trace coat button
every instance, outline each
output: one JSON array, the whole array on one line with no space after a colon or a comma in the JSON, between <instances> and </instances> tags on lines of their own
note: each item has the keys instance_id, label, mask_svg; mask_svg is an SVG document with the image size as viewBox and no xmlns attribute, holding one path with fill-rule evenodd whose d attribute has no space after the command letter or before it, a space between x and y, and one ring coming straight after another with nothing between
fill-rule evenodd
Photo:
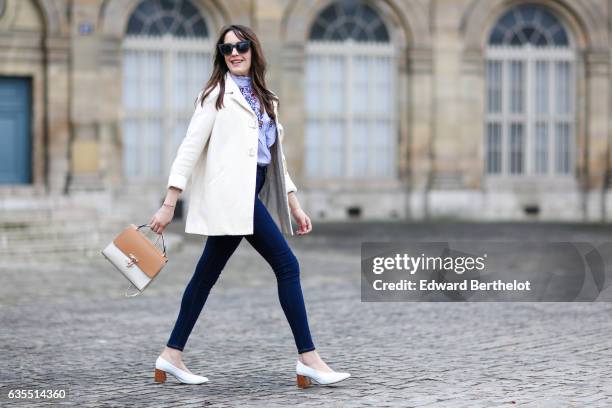
<instances>
[{"instance_id":1,"label":"coat button","mask_svg":"<svg viewBox=\"0 0 612 408\"><path fill-rule=\"evenodd\" d=\"M254 148L250 148L249 151L249 156L251 156L251 157L255 155L255 153Z\"/></svg>"}]
</instances>

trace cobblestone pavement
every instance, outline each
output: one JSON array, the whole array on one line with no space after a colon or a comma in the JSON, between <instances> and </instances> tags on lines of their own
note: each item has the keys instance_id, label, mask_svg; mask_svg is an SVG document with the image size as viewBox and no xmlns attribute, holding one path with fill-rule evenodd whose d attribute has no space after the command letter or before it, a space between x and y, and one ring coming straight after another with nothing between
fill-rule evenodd
<instances>
[{"instance_id":1,"label":"cobblestone pavement","mask_svg":"<svg viewBox=\"0 0 612 408\"><path fill-rule=\"evenodd\" d=\"M187 344L184 358L191 370L211 380L203 385L181 385L170 375L165 385L153 382L154 361L163 348L177 316L181 296L203 248L205 237L189 236L181 253L169 254L170 262L143 296L129 299L122 297L127 282L102 258L88 264L17 265L1 271L0 293L2 361L0 406L6 406L8 389L67 389L69 398L47 403L54 406L179 407L225 406L410 407L492 407L517 406L554 407L612 407L612 303L361 303L360 298L360 242L364 240L501 239L612 240L612 230L607 226L567 224L346 224L317 224L311 236L288 238L300 262L303 288L313 339L320 353L333 369L352 372L351 378L334 386L314 386L302 391L295 386L295 346L277 298L274 274L245 239L229 262L214 289ZM40 401L15 403L20 406L41 405ZM170 226L180 231L180 224Z\"/></svg>"}]
</instances>

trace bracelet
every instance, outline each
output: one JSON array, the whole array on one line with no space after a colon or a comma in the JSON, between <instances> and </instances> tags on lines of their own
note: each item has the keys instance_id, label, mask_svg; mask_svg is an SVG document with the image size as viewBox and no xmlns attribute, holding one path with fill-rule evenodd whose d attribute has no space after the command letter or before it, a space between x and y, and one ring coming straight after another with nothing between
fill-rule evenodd
<instances>
[{"instance_id":1,"label":"bracelet","mask_svg":"<svg viewBox=\"0 0 612 408\"><path fill-rule=\"evenodd\" d=\"M170 205L165 203L163 203L163 206L172 207L176 207L174 205Z\"/></svg>"}]
</instances>

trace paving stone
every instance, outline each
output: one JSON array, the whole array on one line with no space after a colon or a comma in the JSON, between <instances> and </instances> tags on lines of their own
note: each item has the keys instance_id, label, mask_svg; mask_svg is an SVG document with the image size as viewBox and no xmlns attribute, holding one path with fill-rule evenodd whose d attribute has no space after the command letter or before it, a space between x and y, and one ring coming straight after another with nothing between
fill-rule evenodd
<instances>
[{"instance_id":1,"label":"paving stone","mask_svg":"<svg viewBox=\"0 0 612 408\"><path fill-rule=\"evenodd\" d=\"M302 282L313 339L320 353L332 368L352 372L352 378L335 386L314 386L303 391L295 386L295 345L278 300L274 275L264 260L244 240L217 282L187 344L184 359L192 371L207 376L211 382L197 386L179 384L171 375L165 385L153 382L154 361L165 345L179 310L181 296L202 251L204 240L188 235L181 252L169 253L170 263L143 296L127 299L122 297L127 283L102 257L86 265L68 263L2 267L0 291L0 341L3 345L3 369L0 374L4 406L7 389L68 389L67 401L23 401L19 406L80 406L283 407L296 405L307 407L404 407L611 406L612 391L612 318L612 303L361 303L360 298L360 241L452 239L546 237L554 236L556 240L612 240L612 231L594 225L448 224L395 225L375 223L316 226L318 235L288 238L300 263Z\"/></svg>"}]
</instances>

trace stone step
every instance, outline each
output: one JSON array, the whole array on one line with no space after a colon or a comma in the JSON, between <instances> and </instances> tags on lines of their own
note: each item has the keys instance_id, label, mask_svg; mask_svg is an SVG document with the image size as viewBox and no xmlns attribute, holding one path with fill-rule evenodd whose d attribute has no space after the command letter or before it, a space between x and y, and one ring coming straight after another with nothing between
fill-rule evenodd
<instances>
[{"instance_id":1,"label":"stone step","mask_svg":"<svg viewBox=\"0 0 612 408\"><path fill-rule=\"evenodd\" d=\"M101 252L115 237L131 224L138 225L145 224L147 220L135 220L141 215L127 215L117 212L110 214L103 214L98 209L74 202L59 201L20 203L21 207L8 208L4 207L0 213L0 265L8 266L18 263L34 263L62 261L88 263L93 259L104 258ZM164 236L167 251L177 251L182 248L183 236L179 234L166 232ZM140 229L151 242L155 243L161 249L162 245L158 235L147 228Z\"/></svg>"},{"instance_id":2,"label":"stone step","mask_svg":"<svg viewBox=\"0 0 612 408\"><path fill-rule=\"evenodd\" d=\"M33 253L43 252L62 251L66 249L73 250L84 250L92 248L99 248L101 249L111 242L112 238L107 240L103 239L99 236L91 236L93 237L67 239L63 240L48 240L30 241L21 245L9 245L0 247L0 255L4 254ZM161 249L162 247L161 241L155 245ZM168 242L166 242L168 237L164 236L167 249L168 246Z\"/></svg>"},{"instance_id":3,"label":"stone step","mask_svg":"<svg viewBox=\"0 0 612 408\"><path fill-rule=\"evenodd\" d=\"M64 259L80 263L86 263L93 258L103 258L101 251L111 242L112 238L106 239L102 239L98 238L89 240L80 238L69 240L47 241L33 241L23 245L4 247L0 247L0 265L5 267L17 263L38 263L50 261L56 261ZM182 235L171 233L164 233L164 237L166 248L166 252L169 257L172 252L176 252L181 250L183 246L183 239ZM156 245L161 249L161 242ZM155 242L154 238L151 242Z\"/></svg>"},{"instance_id":4,"label":"stone step","mask_svg":"<svg viewBox=\"0 0 612 408\"><path fill-rule=\"evenodd\" d=\"M64 237L69 238L78 235L83 236L88 234L109 235L118 234L130 225L126 222L112 221L97 221L95 222L89 222L81 224L63 224L41 225L28 225L22 228L0 228L0 241L12 241L16 240L20 241L27 240L48 239L53 238L60 239ZM149 235L156 234L147 228L142 228Z\"/></svg>"}]
</instances>

